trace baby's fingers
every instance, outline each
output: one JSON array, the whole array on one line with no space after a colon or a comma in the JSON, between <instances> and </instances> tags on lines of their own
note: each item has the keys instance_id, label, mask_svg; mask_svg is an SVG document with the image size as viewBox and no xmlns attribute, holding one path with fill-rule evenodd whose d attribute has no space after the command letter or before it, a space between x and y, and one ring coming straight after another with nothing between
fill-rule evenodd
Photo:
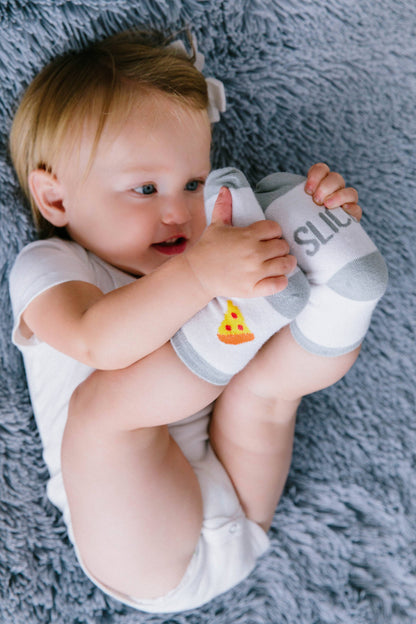
<instances>
[{"instance_id":1,"label":"baby's fingers","mask_svg":"<svg viewBox=\"0 0 416 624\"><path fill-rule=\"evenodd\" d=\"M323 203L325 207L329 209L341 206L345 204L357 204L358 200L358 193L356 189L351 187L339 189L328 195L324 198Z\"/></svg>"},{"instance_id":2,"label":"baby's fingers","mask_svg":"<svg viewBox=\"0 0 416 624\"><path fill-rule=\"evenodd\" d=\"M297 263L295 256L289 254L280 257L276 257L271 259L264 263L264 269L266 277L279 277L283 275L287 275L291 273L296 267Z\"/></svg>"},{"instance_id":3,"label":"baby's fingers","mask_svg":"<svg viewBox=\"0 0 416 624\"><path fill-rule=\"evenodd\" d=\"M362 216L362 210L358 203L358 193L355 188L349 187L337 191L325 198L324 202L325 208L332 209L338 207L342 207L345 211L359 221Z\"/></svg>"},{"instance_id":4,"label":"baby's fingers","mask_svg":"<svg viewBox=\"0 0 416 624\"><path fill-rule=\"evenodd\" d=\"M339 174L335 172L330 172L319 184L316 189L312 194L314 201L319 205L323 205L329 197L336 193L345 189L345 182L343 177Z\"/></svg>"},{"instance_id":5,"label":"baby's fingers","mask_svg":"<svg viewBox=\"0 0 416 624\"><path fill-rule=\"evenodd\" d=\"M275 221L269 220L268 219L255 222L246 228L246 230L252 233L255 238L260 241L270 241L276 239L280 239L282 235L282 230L280 225Z\"/></svg>"},{"instance_id":6,"label":"baby's fingers","mask_svg":"<svg viewBox=\"0 0 416 624\"><path fill-rule=\"evenodd\" d=\"M360 221L362 217L362 210L360 206L358 204L354 203L348 203L342 205L343 210L349 214L353 217L358 221Z\"/></svg>"},{"instance_id":7,"label":"baby's fingers","mask_svg":"<svg viewBox=\"0 0 416 624\"><path fill-rule=\"evenodd\" d=\"M274 239L264 240L260 241L259 252L264 262L271 261L275 259L279 259L284 256L288 255L290 251L289 245L285 239L281 238L272 238Z\"/></svg>"},{"instance_id":8,"label":"baby's fingers","mask_svg":"<svg viewBox=\"0 0 416 624\"><path fill-rule=\"evenodd\" d=\"M288 283L288 278L283 275L261 279L254 287L253 290L253 297L265 297L273 295L278 293L282 291L287 287Z\"/></svg>"},{"instance_id":9,"label":"baby's fingers","mask_svg":"<svg viewBox=\"0 0 416 624\"><path fill-rule=\"evenodd\" d=\"M291 255L286 255L273 258L264 263L264 267L262 273L263 277L256 283L253 289L253 296L267 296L275 294L285 289L288 284L287 276L294 270L297 264L296 258Z\"/></svg>"},{"instance_id":10,"label":"baby's fingers","mask_svg":"<svg viewBox=\"0 0 416 624\"><path fill-rule=\"evenodd\" d=\"M341 175L335 172L331 172L328 166L324 163L317 163L310 168L305 186L305 191L312 196L315 203L319 205L323 205L329 209L341 207L349 214L359 221L362 216L362 211L358 203L358 194L355 188L349 187L345 188L345 180Z\"/></svg>"},{"instance_id":11,"label":"baby's fingers","mask_svg":"<svg viewBox=\"0 0 416 624\"><path fill-rule=\"evenodd\" d=\"M313 165L309 170L307 176L307 180L305 186L305 190L308 194L313 195L316 191L320 183L328 176L330 172L330 167L326 164L321 162Z\"/></svg>"}]
</instances>

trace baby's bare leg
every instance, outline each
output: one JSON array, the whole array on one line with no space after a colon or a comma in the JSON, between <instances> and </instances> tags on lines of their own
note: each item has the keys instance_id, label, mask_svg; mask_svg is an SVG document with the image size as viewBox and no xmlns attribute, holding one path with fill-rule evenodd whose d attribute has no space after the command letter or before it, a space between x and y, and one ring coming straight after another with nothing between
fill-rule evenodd
<instances>
[{"instance_id":1,"label":"baby's bare leg","mask_svg":"<svg viewBox=\"0 0 416 624\"><path fill-rule=\"evenodd\" d=\"M169 344L127 369L116 371L96 371L76 390L71 401L62 447L62 468L76 542L85 566L99 581L120 592L140 598L152 598L165 594L179 583L190 561L200 534L202 518L202 503L199 485L193 470L168 432L167 423L183 418L197 411L215 399L221 389L196 378L178 359Z\"/></svg>"},{"instance_id":2,"label":"baby's bare leg","mask_svg":"<svg viewBox=\"0 0 416 624\"><path fill-rule=\"evenodd\" d=\"M267 530L271 523L277 503L282 493L290 465L297 408L303 396L333 384L344 376L356 359L359 349L348 354L332 358L317 356L303 350L293 339L289 329L285 328L271 339L241 373L235 377L217 401L212 420L210 432L212 445L231 478L247 516Z\"/></svg>"}]
</instances>

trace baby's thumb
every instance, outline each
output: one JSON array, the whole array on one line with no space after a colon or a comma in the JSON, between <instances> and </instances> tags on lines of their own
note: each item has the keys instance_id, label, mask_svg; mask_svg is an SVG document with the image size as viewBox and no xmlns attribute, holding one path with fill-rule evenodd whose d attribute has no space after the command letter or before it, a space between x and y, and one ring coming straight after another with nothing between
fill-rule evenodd
<instances>
[{"instance_id":1,"label":"baby's thumb","mask_svg":"<svg viewBox=\"0 0 416 624\"><path fill-rule=\"evenodd\" d=\"M232 225L232 197L229 188L223 186L220 190L214 206L212 216L211 223L230 225Z\"/></svg>"}]
</instances>

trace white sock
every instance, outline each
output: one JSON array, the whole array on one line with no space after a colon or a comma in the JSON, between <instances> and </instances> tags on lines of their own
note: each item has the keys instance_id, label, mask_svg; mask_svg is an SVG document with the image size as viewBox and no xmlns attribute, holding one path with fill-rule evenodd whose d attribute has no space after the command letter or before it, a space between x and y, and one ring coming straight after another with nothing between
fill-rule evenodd
<instances>
[{"instance_id":1,"label":"white sock","mask_svg":"<svg viewBox=\"0 0 416 624\"><path fill-rule=\"evenodd\" d=\"M269 297L248 298L216 298L187 322L171 339L171 343L181 360L198 376L216 385L226 385L232 376L241 370L271 336L297 316L308 300L309 294L309 286L307 280L297 267L289 277L289 284L285 290ZM212 172L206 181L205 196L207 223L211 221L215 201L222 186L226 186L231 190L233 208L232 215L233 226L242 227L265 218L263 213L244 175L236 169L227 168Z\"/></svg>"},{"instance_id":2,"label":"white sock","mask_svg":"<svg viewBox=\"0 0 416 624\"><path fill-rule=\"evenodd\" d=\"M315 204L312 198L304 192L304 179L299 183L300 177L277 173L267 177L256 186L256 196L265 212L266 218L277 221L282 229L284 237L290 245L291 253L295 255L311 286L309 302L291 324L291 331L297 342L307 350L320 355L335 356L349 352L361 343L368 329L373 311L378 301L384 293L387 285L387 270L385 262L374 244L357 221L340 208L328 210Z\"/></svg>"}]
</instances>

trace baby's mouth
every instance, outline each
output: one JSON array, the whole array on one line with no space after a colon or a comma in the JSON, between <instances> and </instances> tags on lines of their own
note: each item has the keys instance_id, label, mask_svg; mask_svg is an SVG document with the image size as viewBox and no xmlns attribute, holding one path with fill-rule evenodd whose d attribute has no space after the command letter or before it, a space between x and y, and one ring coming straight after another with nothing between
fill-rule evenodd
<instances>
[{"instance_id":1,"label":"baby's mouth","mask_svg":"<svg viewBox=\"0 0 416 624\"><path fill-rule=\"evenodd\" d=\"M164 241L157 243L153 244L152 247L162 254L167 255L174 255L182 253L185 251L188 240L182 236L178 237L172 237Z\"/></svg>"}]
</instances>

